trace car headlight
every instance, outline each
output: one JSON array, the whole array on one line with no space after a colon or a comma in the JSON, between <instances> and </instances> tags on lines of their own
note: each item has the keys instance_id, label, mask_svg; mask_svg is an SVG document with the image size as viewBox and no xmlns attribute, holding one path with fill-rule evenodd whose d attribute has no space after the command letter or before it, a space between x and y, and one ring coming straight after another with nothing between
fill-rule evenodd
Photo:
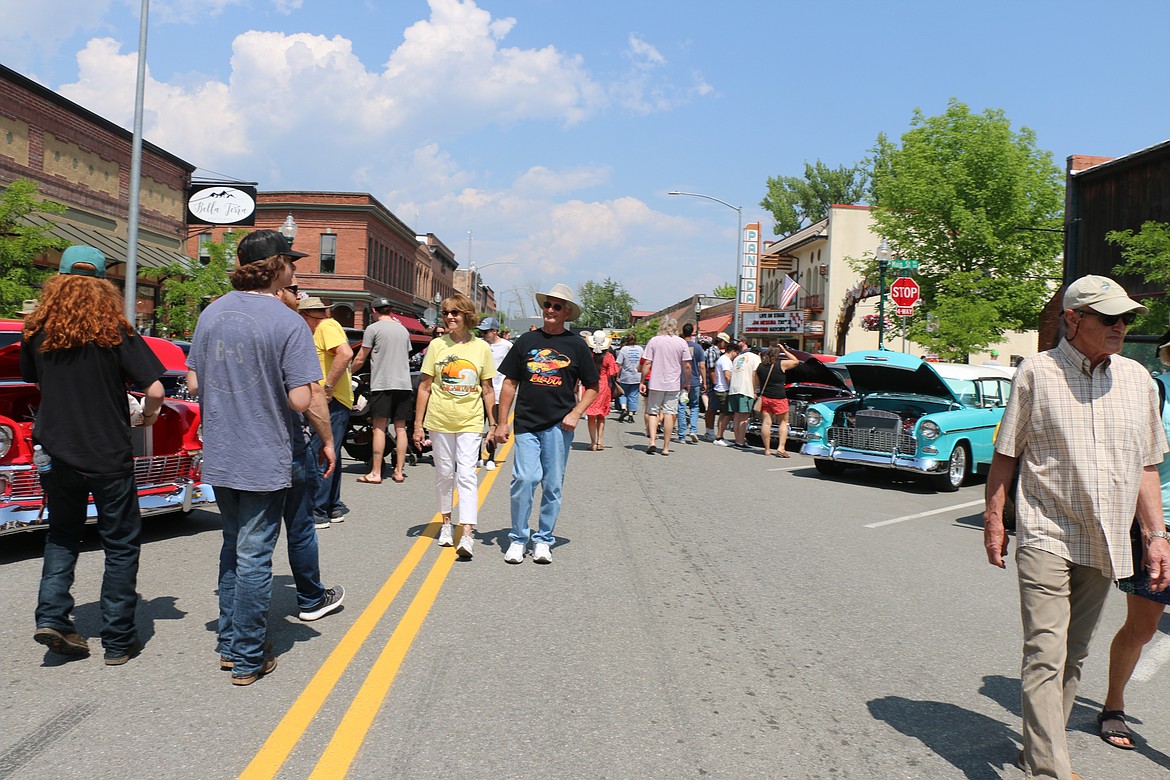
<instances>
[{"instance_id":1,"label":"car headlight","mask_svg":"<svg viewBox=\"0 0 1170 780\"><path fill-rule=\"evenodd\" d=\"M824 421L823 417L820 412L815 409L809 409L806 413L806 427L809 428L820 427Z\"/></svg>"},{"instance_id":2,"label":"car headlight","mask_svg":"<svg viewBox=\"0 0 1170 780\"><path fill-rule=\"evenodd\" d=\"M14 439L14 430L10 427L5 425L0 427L0 458L5 457L10 450Z\"/></svg>"},{"instance_id":3,"label":"car headlight","mask_svg":"<svg viewBox=\"0 0 1170 780\"><path fill-rule=\"evenodd\" d=\"M922 437L929 440L937 439L941 434L941 429L935 422L928 420L922 423L919 430Z\"/></svg>"}]
</instances>

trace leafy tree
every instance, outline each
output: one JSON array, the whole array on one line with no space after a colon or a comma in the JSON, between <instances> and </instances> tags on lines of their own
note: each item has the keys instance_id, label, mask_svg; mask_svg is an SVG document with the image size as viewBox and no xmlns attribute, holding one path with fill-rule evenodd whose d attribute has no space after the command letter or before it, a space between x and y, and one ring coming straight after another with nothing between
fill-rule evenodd
<instances>
[{"instance_id":1,"label":"leafy tree","mask_svg":"<svg viewBox=\"0 0 1170 780\"><path fill-rule=\"evenodd\" d=\"M0 315L10 317L20 310L23 301L37 297L37 290L44 279L51 275L52 271L37 268L34 264L35 258L50 250L67 248L68 241L51 236L52 223L29 225L23 219L33 213L62 214L66 210L64 206L40 198L37 185L30 180L18 179L0 193Z\"/></svg>"},{"instance_id":2,"label":"leafy tree","mask_svg":"<svg viewBox=\"0 0 1170 780\"><path fill-rule=\"evenodd\" d=\"M1132 230L1112 231L1106 235L1106 241L1121 247L1123 262L1113 268L1117 274L1141 277L1147 281L1165 286L1170 282L1170 223L1147 221L1136 234ZM1143 301L1150 310L1145 316L1141 314L1129 332L1161 335L1170 315L1170 304L1163 295Z\"/></svg>"},{"instance_id":3,"label":"leafy tree","mask_svg":"<svg viewBox=\"0 0 1170 780\"><path fill-rule=\"evenodd\" d=\"M203 245L209 256L206 265L195 259L176 261L162 267L141 269L141 275L162 279L161 290L162 302L156 314L163 324L167 336L175 338L188 338L193 332L200 313L209 301L231 290L229 276L235 265L236 247L247 231L235 230L225 232L222 241L211 241Z\"/></svg>"},{"instance_id":4,"label":"leafy tree","mask_svg":"<svg viewBox=\"0 0 1170 780\"><path fill-rule=\"evenodd\" d=\"M712 293L713 297L729 299L734 299L736 296L736 285L733 283L725 283L715 287Z\"/></svg>"},{"instance_id":5,"label":"leafy tree","mask_svg":"<svg viewBox=\"0 0 1170 780\"><path fill-rule=\"evenodd\" d=\"M939 328L928 334L923 315L913 318L908 333L917 342L934 345L938 352L957 359L1000 340L1004 331L1036 328L1042 306L1051 296L1051 283L1060 278L1061 222L1063 203L1063 177L1050 152L1037 148L1034 132L1024 127L1015 133L1003 111L991 109L973 115L964 104L952 98L944 115L926 117L916 110L909 129L898 144L879 134L872 158L872 201L877 232L888 239L894 254L919 261L915 275L922 288L920 313L934 312ZM863 269L870 280L878 279L876 263L870 256L863 261Z\"/></svg>"},{"instance_id":6,"label":"leafy tree","mask_svg":"<svg viewBox=\"0 0 1170 780\"><path fill-rule=\"evenodd\" d=\"M621 283L607 277L603 282L586 281L579 286L577 290L582 309L582 314L575 324L575 328L586 330L608 327L623 327L630 321L630 314L636 301Z\"/></svg>"},{"instance_id":7,"label":"leafy tree","mask_svg":"<svg viewBox=\"0 0 1170 780\"><path fill-rule=\"evenodd\" d=\"M829 207L834 204L855 204L864 198L868 172L860 165L844 166L832 170L819 160L814 164L805 163L804 178L788 176L769 177L767 181L768 193L759 205L773 214L775 222L774 233L778 235L792 234L806 224L822 220L827 216Z\"/></svg>"},{"instance_id":8,"label":"leafy tree","mask_svg":"<svg viewBox=\"0 0 1170 780\"><path fill-rule=\"evenodd\" d=\"M652 338L657 335L660 319L658 318L654 318L637 324L628 331L635 336L638 344L645 345Z\"/></svg>"}]
</instances>

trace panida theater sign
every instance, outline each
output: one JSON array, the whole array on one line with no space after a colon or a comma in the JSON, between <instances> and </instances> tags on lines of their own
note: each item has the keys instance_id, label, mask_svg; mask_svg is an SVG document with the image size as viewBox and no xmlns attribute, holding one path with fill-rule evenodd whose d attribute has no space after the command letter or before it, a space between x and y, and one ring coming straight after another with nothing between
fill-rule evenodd
<instances>
[{"instance_id":1,"label":"panida theater sign","mask_svg":"<svg viewBox=\"0 0 1170 780\"><path fill-rule=\"evenodd\" d=\"M743 316L743 334L761 336L779 334L791 334L804 332L805 326L803 312L799 310L779 311L745 312Z\"/></svg>"}]
</instances>

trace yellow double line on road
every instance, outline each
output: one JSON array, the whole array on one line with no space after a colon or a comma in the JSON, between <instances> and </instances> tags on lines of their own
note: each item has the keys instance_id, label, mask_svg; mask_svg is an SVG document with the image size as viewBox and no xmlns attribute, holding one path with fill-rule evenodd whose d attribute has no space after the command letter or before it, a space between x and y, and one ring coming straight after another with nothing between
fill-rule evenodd
<instances>
[{"instance_id":1,"label":"yellow double line on road","mask_svg":"<svg viewBox=\"0 0 1170 780\"><path fill-rule=\"evenodd\" d=\"M420 538L415 542L375 597L350 628L240 776L241 780L266 780L275 777L341 678L353 659L368 639L416 568L437 534L440 517L437 513ZM371 669L313 771L311 778L339 778L346 774L378 712L411 645L435 600L455 560L455 552L444 548ZM490 471L480 483L478 501L481 508L501 470ZM499 449L500 460L506 459L514 438Z\"/></svg>"}]
</instances>

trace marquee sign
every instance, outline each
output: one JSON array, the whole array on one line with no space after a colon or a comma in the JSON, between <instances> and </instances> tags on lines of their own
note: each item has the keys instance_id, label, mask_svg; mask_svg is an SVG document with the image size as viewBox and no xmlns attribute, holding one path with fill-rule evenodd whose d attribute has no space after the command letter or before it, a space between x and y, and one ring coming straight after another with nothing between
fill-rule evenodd
<instances>
[{"instance_id":1,"label":"marquee sign","mask_svg":"<svg viewBox=\"0 0 1170 780\"><path fill-rule=\"evenodd\" d=\"M756 335L760 336L797 333L804 332L804 321L803 312L799 310L786 311L743 312L743 334L748 335Z\"/></svg>"},{"instance_id":2,"label":"marquee sign","mask_svg":"<svg viewBox=\"0 0 1170 780\"><path fill-rule=\"evenodd\" d=\"M203 183L189 187L187 195L187 225L237 225L250 226L254 224L257 190L252 186L234 184L210 185Z\"/></svg>"}]
</instances>

